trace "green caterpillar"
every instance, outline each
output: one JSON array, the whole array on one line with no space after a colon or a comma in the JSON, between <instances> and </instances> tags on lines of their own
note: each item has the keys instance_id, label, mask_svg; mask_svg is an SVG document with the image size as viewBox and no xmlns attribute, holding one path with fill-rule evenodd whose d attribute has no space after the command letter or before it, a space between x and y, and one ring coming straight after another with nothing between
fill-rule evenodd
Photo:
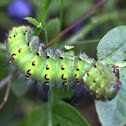
<instances>
[{"instance_id":1,"label":"green caterpillar","mask_svg":"<svg viewBox=\"0 0 126 126\"><path fill-rule=\"evenodd\" d=\"M27 80L32 79L42 83L48 86L57 86L61 87L66 86L81 85L83 84L85 88L87 88L90 92L92 94L98 99L111 99L115 96L119 89L119 84L118 79L114 73L112 68L108 67L101 63L88 58L85 54L81 54L78 56L70 55L64 52L58 51L53 52L52 50L43 51L41 46L38 46L38 38L32 35L33 32L29 26L21 26L17 27L13 27L10 33L8 38L7 47L10 58L9 62L15 65L19 71L20 71L25 75Z\"/></svg>"}]
</instances>

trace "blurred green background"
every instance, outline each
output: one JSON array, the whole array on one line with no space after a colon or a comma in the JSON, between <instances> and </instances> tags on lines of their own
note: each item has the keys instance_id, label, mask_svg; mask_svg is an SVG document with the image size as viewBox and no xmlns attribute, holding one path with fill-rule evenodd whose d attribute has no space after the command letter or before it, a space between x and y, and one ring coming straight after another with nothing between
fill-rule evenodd
<instances>
[{"instance_id":1,"label":"blurred green background","mask_svg":"<svg viewBox=\"0 0 126 126\"><path fill-rule=\"evenodd\" d=\"M79 24L64 36L60 39L59 44L55 47L55 44L52 48L62 48L62 47L65 42L69 45L74 45L75 47L74 51L76 55L81 52L84 52L90 57L97 59L96 55L96 51L97 45L101 38L111 29L120 25L126 25L126 0L109 0L105 5L100 8L86 19ZM3 108L0 112L0 126L9 126L14 124L14 123L23 119L33 110L39 105L43 103L42 98L42 93L40 89L36 86L26 85L19 85L17 86L13 80L9 97L7 102ZM34 26L22 19L26 16L30 16L39 19L39 18L44 0L33 0L25 1L27 0L22 1L6 0L0 0L0 43L6 42L8 32L13 26L24 25L29 25ZM68 26L85 12L90 8L96 4L100 0L64 0L63 19L62 28L59 30L58 26L60 14L60 0L53 0L51 6L47 15L46 23L48 34L48 41L54 38L60 31L64 29ZM94 100L89 96L82 98L81 102L74 105L80 112L90 123L91 125L96 126L100 125L97 115L95 111ZM0 81L10 73L9 68L7 64L6 51L0 49ZM2 102L6 88L5 86L4 88L0 89L0 101ZM40 42L45 42L44 33L41 33L40 38Z\"/></svg>"}]
</instances>

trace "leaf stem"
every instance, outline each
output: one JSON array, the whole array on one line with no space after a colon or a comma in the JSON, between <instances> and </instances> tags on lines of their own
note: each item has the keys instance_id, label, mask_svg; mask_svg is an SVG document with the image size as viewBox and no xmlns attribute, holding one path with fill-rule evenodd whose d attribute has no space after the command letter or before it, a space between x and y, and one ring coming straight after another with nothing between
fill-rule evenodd
<instances>
[{"instance_id":1,"label":"leaf stem","mask_svg":"<svg viewBox=\"0 0 126 126\"><path fill-rule=\"evenodd\" d=\"M44 49L46 49L51 45L58 39L64 35L74 27L87 17L93 12L101 6L106 2L109 0L100 0L102 1L98 2L95 6L90 9L79 18L64 30L59 34L45 46Z\"/></svg>"},{"instance_id":2,"label":"leaf stem","mask_svg":"<svg viewBox=\"0 0 126 126\"><path fill-rule=\"evenodd\" d=\"M52 113L53 99L53 93L52 88L49 89L48 98L48 118L49 122L48 120L48 126L53 126L52 121Z\"/></svg>"},{"instance_id":3,"label":"leaf stem","mask_svg":"<svg viewBox=\"0 0 126 126\"><path fill-rule=\"evenodd\" d=\"M62 31L63 18L63 4L64 6L63 0L61 0L61 4L60 13L60 31Z\"/></svg>"},{"instance_id":4,"label":"leaf stem","mask_svg":"<svg viewBox=\"0 0 126 126\"><path fill-rule=\"evenodd\" d=\"M45 28L43 28L45 36L45 44L49 43L48 42L48 34L46 29L46 25L45 24Z\"/></svg>"},{"instance_id":5,"label":"leaf stem","mask_svg":"<svg viewBox=\"0 0 126 126\"><path fill-rule=\"evenodd\" d=\"M99 43L100 39L92 39L94 40L90 40L78 41L74 41L66 43L65 44L69 45L73 45L84 44L88 44Z\"/></svg>"},{"instance_id":6,"label":"leaf stem","mask_svg":"<svg viewBox=\"0 0 126 126\"><path fill-rule=\"evenodd\" d=\"M33 34L33 35L38 36L42 30L43 27L45 23L46 18L50 4L51 4L52 0L45 0L44 7L43 5L42 11L40 17L39 22L41 25L41 27L35 29L34 33Z\"/></svg>"}]
</instances>

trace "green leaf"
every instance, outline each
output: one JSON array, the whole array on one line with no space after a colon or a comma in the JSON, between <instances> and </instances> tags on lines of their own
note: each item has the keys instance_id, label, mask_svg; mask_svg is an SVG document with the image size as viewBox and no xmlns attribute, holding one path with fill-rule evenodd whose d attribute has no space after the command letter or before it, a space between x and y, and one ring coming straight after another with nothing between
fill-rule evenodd
<instances>
[{"instance_id":1,"label":"green leaf","mask_svg":"<svg viewBox=\"0 0 126 126\"><path fill-rule=\"evenodd\" d=\"M52 109L49 109L47 104L43 105L32 111L24 121L21 121L15 124L14 126L25 126L23 125L28 126L59 126L57 125L64 126L89 126L89 124L80 114L75 108L64 102L59 102L55 104L50 108Z\"/></svg>"},{"instance_id":2,"label":"green leaf","mask_svg":"<svg viewBox=\"0 0 126 126\"><path fill-rule=\"evenodd\" d=\"M45 105L40 106L31 112L24 121L21 121L14 124L14 126L48 126L48 111L47 104Z\"/></svg>"},{"instance_id":3,"label":"green leaf","mask_svg":"<svg viewBox=\"0 0 126 126\"><path fill-rule=\"evenodd\" d=\"M7 5L9 4L13 1L9 0L5 1L6 0L0 0L0 6L1 8L5 6L9 6Z\"/></svg>"},{"instance_id":4,"label":"green leaf","mask_svg":"<svg viewBox=\"0 0 126 126\"><path fill-rule=\"evenodd\" d=\"M58 18L54 18L56 19L52 19L48 22L46 27L48 35L48 39L49 41L53 39L53 38L57 36L60 30L60 22Z\"/></svg>"},{"instance_id":5,"label":"green leaf","mask_svg":"<svg viewBox=\"0 0 126 126\"><path fill-rule=\"evenodd\" d=\"M70 105L64 102L59 102L55 104L53 108L53 118L55 119L53 119L55 123L54 126L57 126L59 124L61 126L89 126L89 123L85 120L87 119L84 119L76 109Z\"/></svg>"},{"instance_id":6,"label":"green leaf","mask_svg":"<svg viewBox=\"0 0 126 126\"><path fill-rule=\"evenodd\" d=\"M67 13L65 13L65 19L64 23L65 21L65 25L69 25L83 14L89 9L92 7L92 1L90 0L88 1L85 0L81 1L77 2L79 1L75 1L71 3L72 5L73 6L69 5L68 11L67 9Z\"/></svg>"},{"instance_id":7,"label":"green leaf","mask_svg":"<svg viewBox=\"0 0 126 126\"><path fill-rule=\"evenodd\" d=\"M29 21L31 23L37 27L41 27L39 22L34 18L30 17L25 17L24 19Z\"/></svg>"},{"instance_id":8,"label":"green leaf","mask_svg":"<svg viewBox=\"0 0 126 126\"><path fill-rule=\"evenodd\" d=\"M7 31L8 31L8 28L9 30L12 26L13 21L12 23L10 23L10 19L8 17L6 12L1 10L0 13L0 17L2 17L0 21L0 24L3 24L1 25L0 26L1 28ZM1 7L1 2L0 5ZM2 0L0 0L0 1L1 1ZM4 1L5 1L6 0L4 0ZM7 24L7 25L6 26L6 24ZM14 25L14 24L13 23L13 25ZM1 37L2 39L2 36Z\"/></svg>"},{"instance_id":9,"label":"green leaf","mask_svg":"<svg viewBox=\"0 0 126 126\"><path fill-rule=\"evenodd\" d=\"M114 100L104 102L100 101L95 101L96 105L96 109L101 123L102 125L103 126L122 126L126 124L126 82L125 84L126 80L126 69L122 69L121 71L120 69L120 77L122 84L121 88Z\"/></svg>"},{"instance_id":10,"label":"green leaf","mask_svg":"<svg viewBox=\"0 0 126 126\"><path fill-rule=\"evenodd\" d=\"M60 31L60 22L58 18L56 18L51 20L47 23L46 30L48 37L48 41L50 41L58 35ZM55 43L50 46L50 47L54 49L54 48L58 48L60 44L57 40ZM44 38L44 37L43 36L43 38ZM45 40L44 39L44 41L45 41Z\"/></svg>"},{"instance_id":11,"label":"green leaf","mask_svg":"<svg viewBox=\"0 0 126 126\"><path fill-rule=\"evenodd\" d=\"M125 124L126 124L126 104L126 84L125 86L126 78L126 68L125 70L124 68L119 70L120 75L120 79L122 83L121 89L120 90L117 95L113 100L104 102L98 101L94 102L96 103L96 109L100 120L103 126L121 126ZM110 61L110 62L115 61L122 61L126 59L126 35L125 37L126 31L126 26L120 26L118 27L113 29L106 34L102 39L99 44L97 50L98 48L98 58L99 60Z\"/></svg>"},{"instance_id":12,"label":"green leaf","mask_svg":"<svg viewBox=\"0 0 126 126\"><path fill-rule=\"evenodd\" d=\"M98 60L108 61L112 61L116 62L118 61L122 61L126 59L126 26L120 26L118 27L117 27L111 30L103 37L98 45L97 50L98 50L97 57L98 55Z\"/></svg>"}]
</instances>

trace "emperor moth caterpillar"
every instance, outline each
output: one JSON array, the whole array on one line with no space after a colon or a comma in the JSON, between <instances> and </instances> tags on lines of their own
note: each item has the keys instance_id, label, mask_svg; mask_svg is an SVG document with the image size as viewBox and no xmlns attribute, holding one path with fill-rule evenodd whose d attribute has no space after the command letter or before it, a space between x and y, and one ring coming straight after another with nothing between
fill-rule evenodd
<instances>
[{"instance_id":1,"label":"emperor moth caterpillar","mask_svg":"<svg viewBox=\"0 0 126 126\"><path fill-rule=\"evenodd\" d=\"M42 46L38 46L38 38L34 36L32 36L32 29L28 26L21 26L17 27L13 27L10 33L8 38L7 47L10 58L9 62L15 65L19 71L20 71L25 75L27 80L32 79L42 82L46 85L49 86L60 86L58 87L66 86L81 85L83 84L85 88L87 88L90 92L92 94L98 99L112 99L116 94L119 88L118 89L119 85L118 79L113 71L113 69L107 66L106 66L100 62L95 62L97 61L88 58L85 54L81 54L78 56L71 55L64 52L59 51L55 51L55 52L47 50L48 51L43 51L41 47Z\"/></svg>"}]
</instances>

